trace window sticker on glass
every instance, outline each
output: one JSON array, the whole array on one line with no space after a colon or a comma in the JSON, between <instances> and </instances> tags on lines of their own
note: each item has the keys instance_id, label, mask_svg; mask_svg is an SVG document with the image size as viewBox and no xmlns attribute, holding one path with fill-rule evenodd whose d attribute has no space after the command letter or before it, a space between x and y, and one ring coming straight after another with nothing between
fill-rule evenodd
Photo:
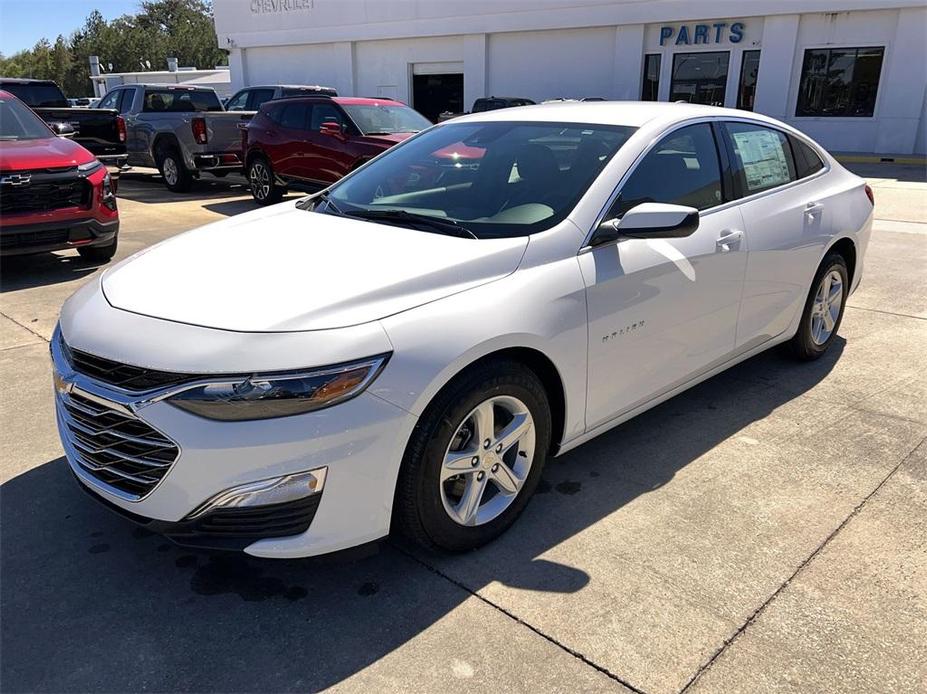
<instances>
[{"instance_id":1,"label":"window sticker on glass","mask_svg":"<svg viewBox=\"0 0 927 694\"><path fill-rule=\"evenodd\" d=\"M786 183L790 180L789 168L782 141L777 133L769 130L753 130L749 131L731 133L742 162L746 184L750 193Z\"/></svg>"}]
</instances>

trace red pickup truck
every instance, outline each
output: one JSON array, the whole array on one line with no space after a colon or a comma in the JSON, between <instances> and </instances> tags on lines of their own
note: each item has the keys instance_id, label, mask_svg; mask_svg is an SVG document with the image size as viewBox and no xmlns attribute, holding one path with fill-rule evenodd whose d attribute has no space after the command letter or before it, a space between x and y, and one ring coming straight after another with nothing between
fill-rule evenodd
<instances>
[{"instance_id":1,"label":"red pickup truck","mask_svg":"<svg viewBox=\"0 0 927 694\"><path fill-rule=\"evenodd\" d=\"M424 116L398 101L379 98L313 96L280 99L266 102L242 131L245 170L255 201L263 205L278 202L289 185L315 189L327 186L387 149L432 125Z\"/></svg>"},{"instance_id":2,"label":"red pickup truck","mask_svg":"<svg viewBox=\"0 0 927 694\"><path fill-rule=\"evenodd\" d=\"M110 260L116 252L119 218L115 195L109 173L93 154L80 145L56 134L30 109L9 92L0 90L0 255L17 255L74 248L87 260L102 262Z\"/></svg>"}]
</instances>

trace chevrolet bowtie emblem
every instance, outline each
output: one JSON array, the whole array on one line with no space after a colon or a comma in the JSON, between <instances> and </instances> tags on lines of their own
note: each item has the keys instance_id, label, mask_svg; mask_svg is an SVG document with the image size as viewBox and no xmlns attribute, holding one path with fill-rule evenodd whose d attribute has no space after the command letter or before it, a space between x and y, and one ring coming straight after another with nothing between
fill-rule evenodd
<instances>
[{"instance_id":1,"label":"chevrolet bowtie emblem","mask_svg":"<svg viewBox=\"0 0 927 694\"><path fill-rule=\"evenodd\" d=\"M15 186L26 185L30 183L31 178L31 174L12 174L10 175L0 177L0 184L6 184Z\"/></svg>"}]
</instances>

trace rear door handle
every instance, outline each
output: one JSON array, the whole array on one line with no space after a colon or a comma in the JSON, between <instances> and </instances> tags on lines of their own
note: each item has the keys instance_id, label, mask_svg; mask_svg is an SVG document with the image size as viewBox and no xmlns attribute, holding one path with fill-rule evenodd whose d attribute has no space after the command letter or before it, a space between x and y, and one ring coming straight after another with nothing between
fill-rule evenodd
<instances>
[{"instance_id":1,"label":"rear door handle","mask_svg":"<svg viewBox=\"0 0 927 694\"><path fill-rule=\"evenodd\" d=\"M807 214L812 215L816 214L822 211L824 207L822 203L814 202L809 202L806 206L805 211Z\"/></svg>"},{"instance_id":2,"label":"rear door handle","mask_svg":"<svg viewBox=\"0 0 927 694\"><path fill-rule=\"evenodd\" d=\"M740 230L725 230L717 240L716 243L716 247L722 251L720 252L730 252L734 247L739 245L743 238L744 232Z\"/></svg>"}]
</instances>

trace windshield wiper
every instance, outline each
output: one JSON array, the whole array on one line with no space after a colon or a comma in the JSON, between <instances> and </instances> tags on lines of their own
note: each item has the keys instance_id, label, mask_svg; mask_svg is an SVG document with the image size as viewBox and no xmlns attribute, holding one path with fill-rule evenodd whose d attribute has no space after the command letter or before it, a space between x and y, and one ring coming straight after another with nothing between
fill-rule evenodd
<instances>
[{"instance_id":1,"label":"windshield wiper","mask_svg":"<svg viewBox=\"0 0 927 694\"><path fill-rule=\"evenodd\" d=\"M350 212L346 215L372 221L380 220L388 222L402 222L414 227L425 227L425 229L439 233L462 238L479 239L474 233L454 220L421 214L412 213L402 209L385 209L381 210L362 210Z\"/></svg>"},{"instance_id":2,"label":"windshield wiper","mask_svg":"<svg viewBox=\"0 0 927 694\"><path fill-rule=\"evenodd\" d=\"M296 203L296 208L303 210L313 210L319 201L323 201L327 203L328 207L336 214L343 216L346 214L333 202L328 192L323 192L307 198Z\"/></svg>"}]
</instances>

